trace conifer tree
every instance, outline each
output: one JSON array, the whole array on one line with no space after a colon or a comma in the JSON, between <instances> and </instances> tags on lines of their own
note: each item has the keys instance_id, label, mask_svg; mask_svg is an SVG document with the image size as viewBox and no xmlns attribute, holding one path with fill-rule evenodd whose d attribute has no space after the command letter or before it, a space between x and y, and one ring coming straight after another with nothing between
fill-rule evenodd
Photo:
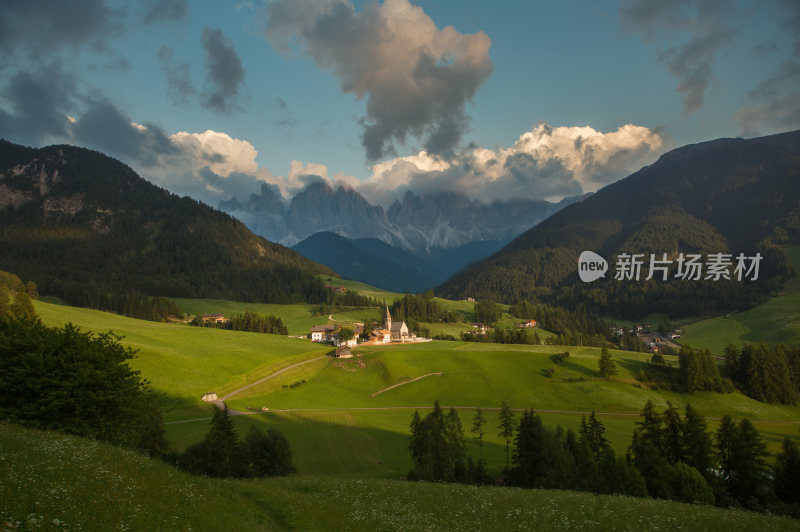
<instances>
[{"instance_id":1,"label":"conifer tree","mask_svg":"<svg viewBox=\"0 0 800 532\"><path fill-rule=\"evenodd\" d=\"M616 366L610 354L605 346L601 350L601 354L599 362L599 368L600 376L607 379L616 374Z\"/></svg>"},{"instance_id":2,"label":"conifer tree","mask_svg":"<svg viewBox=\"0 0 800 532\"><path fill-rule=\"evenodd\" d=\"M508 473L509 467L509 450L511 438L513 437L514 431L514 414L510 407L503 401L501 404L501 409L499 415L500 423L497 428L500 430L498 436L505 439L506 443L506 474Z\"/></svg>"},{"instance_id":3,"label":"conifer tree","mask_svg":"<svg viewBox=\"0 0 800 532\"><path fill-rule=\"evenodd\" d=\"M781 451L777 454L774 470L774 486L776 495L783 501L790 504L796 504L800 503L800 450L797 445L787 437L782 441Z\"/></svg>"},{"instance_id":4,"label":"conifer tree","mask_svg":"<svg viewBox=\"0 0 800 532\"><path fill-rule=\"evenodd\" d=\"M713 450L711 437L707 431L707 425L704 418L688 403L685 410L685 420L682 426L682 461L695 468L709 481L713 475L711 470L714 464Z\"/></svg>"}]
</instances>

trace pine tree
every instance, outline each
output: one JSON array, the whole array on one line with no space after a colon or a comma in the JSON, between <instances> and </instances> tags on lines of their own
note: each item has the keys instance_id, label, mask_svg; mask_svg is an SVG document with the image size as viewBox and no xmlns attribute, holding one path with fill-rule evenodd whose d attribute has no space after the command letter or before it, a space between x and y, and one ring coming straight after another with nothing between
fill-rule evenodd
<instances>
[{"instance_id":1,"label":"pine tree","mask_svg":"<svg viewBox=\"0 0 800 532\"><path fill-rule=\"evenodd\" d=\"M796 504L800 503L800 449L798 449L798 445L786 437L782 443L781 451L777 454L774 470L774 485L776 495L783 501L790 504Z\"/></svg>"},{"instance_id":2,"label":"pine tree","mask_svg":"<svg viewBox=\"0 0 800 532\"><path fill-rule=\"evenodd\" d=\"M713 464L713 450L711 437L707 431L707 425L704 418L688 403L685 410L685 421L682 426L682 432L681 436L682 444L682 461L698 470L707 480L711 480Z\"/></svg>"},{"instance_id":3,"label":"pine tree","mask_svg":"<svg viewBox=\"0 0 800 532\"><path fill-rule=\"evenodd\" d=\"M616 366L610 354L605 346L601 350L601 355L599 361L599 368L600 376L606 379L610 379L610 377L616 374Z\"/></svg>"},{"instance_id":4,"label":"pine tree","mask_svg":"<svg viewBox=\"0 0 800 532\"><path fill-rule=\"evenodd\" d=\"M588 443L595 461L599 463L601 457L610 449L610 445L608 441L603 435L606 430L602 422L598 420L594 411L591 412L588 422L584 415L582 418L580 433L580 438Z\"/></svg>"},{"instance_id":5,"label":"pine tree","mask_svg":"<svg viewBox=\"0 0 800 532\"><path fill-rule=\"evenodd\" d=\"M673 465L682 460L683 454L683 443L682 439L683 429L683 425L677 408L668 401L667 403L668 407L663 416L664 427L662 430L662 435L661 439L665 456L671 465Z\"/></svg>"},{"instance_id":6,"label":"pine tree","mask_svg":"<svg viewBox=\"0 0 800 532\"><path fill-rule=\"evenodd\" d=\"M506 475L509 470L509 450L511 438L513 437L514 431L514 414L510 407L503 401L501 404L501 409L499 414L500 424L497 428L500 430L498 437L505 438L506 444Z\"/></svg>"},{"instance_id":7,"label":"pine tree","mask_svg":"<svg viewBox=\"0 0 800 532\"><path fill-rule=\"evenodd\" d=\"M485 424L486 420L479 406L476 409L476 413L473 419L473 424L471 429L471 433L474 434L479 446L480 452L480 461L484 461L483 452L483 444L482 439L484 435L483 427Z\"/></svg>"}]
</instances>

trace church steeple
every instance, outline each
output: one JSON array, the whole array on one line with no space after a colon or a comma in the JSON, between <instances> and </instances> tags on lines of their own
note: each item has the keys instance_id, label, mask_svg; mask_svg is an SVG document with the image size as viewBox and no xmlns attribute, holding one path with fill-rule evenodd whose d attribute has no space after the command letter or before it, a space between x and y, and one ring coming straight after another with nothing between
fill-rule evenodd
<instances>
[{"instance_id":1,"label":"church steeple","mask_svg":"<svg viewBox=\"0 0 800 532\"><path fill-rule=\"evenodd\" d=\"M384 323L385 329L391 331L392 320L391 317L388 306L387 304L385 311L385 318Z\"/></svg>"}]
</instances>

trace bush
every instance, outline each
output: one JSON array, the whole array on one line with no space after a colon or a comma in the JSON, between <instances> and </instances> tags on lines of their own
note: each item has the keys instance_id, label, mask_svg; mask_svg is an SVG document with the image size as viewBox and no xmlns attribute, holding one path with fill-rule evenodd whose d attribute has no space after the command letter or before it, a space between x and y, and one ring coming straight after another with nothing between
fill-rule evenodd
<instances>
[{"instance_id":1,"label":"bush","mask_svg":"<svg viewBox=\"0 0 800 532\"><path fill-rule=\"evenodd\" d=\"M121 345L118 337L110 333L95 335L68 324L62 328L47 328L39 319L0 317L0 402L0 418L44 429L54 429L140 449L155 455L164 454L166 447L161 416L155 396L148 391L146 382L126 362L134 356L134 351Z\"/></svg>"}]
</instances>

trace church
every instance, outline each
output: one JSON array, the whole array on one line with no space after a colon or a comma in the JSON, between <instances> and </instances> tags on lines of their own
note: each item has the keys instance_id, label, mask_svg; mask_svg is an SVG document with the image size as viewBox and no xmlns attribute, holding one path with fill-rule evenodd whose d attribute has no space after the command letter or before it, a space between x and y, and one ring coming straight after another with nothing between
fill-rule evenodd
<instances>
[{"instance_id":1,"label":"church","mask_svg":"<svg viewBox=\"0 0 800 532\"><path fill-rule=\"evenodd\" d=\"M404 321L398 322L392 320L388 306L385 307L385 317L383 327L383 329L374 330L372 336L376 339L385 343L392 342L404 342L409 340L411 336L410 336L408 328Z\"/></svg>"}]
</instances>

